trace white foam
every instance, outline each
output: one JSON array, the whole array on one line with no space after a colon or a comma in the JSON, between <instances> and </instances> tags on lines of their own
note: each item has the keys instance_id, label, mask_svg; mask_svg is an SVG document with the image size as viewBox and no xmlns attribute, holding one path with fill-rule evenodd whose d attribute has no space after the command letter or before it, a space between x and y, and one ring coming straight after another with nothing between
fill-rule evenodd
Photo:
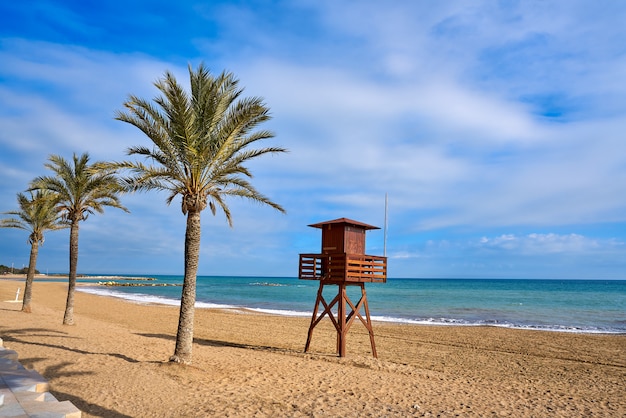
<instances>
[{"instance_id":1,"label":"white foam","mask_svg":"<svg viewBox=\"0 0 626 418\"><path fill-rule=\"evenodd\" d=\"M422 325L445 326L488 326L506 328L531 330L561 332L591 334L625 334L621 331L592 328L585 328L558 326L559 325L549 326L525 325L518 324L486 322L482 321L474 322L450 318L429 318L417 319L388 316L371 316L372 321L392 323ZM76 289L81 292L110 297L114 297L141 304L159 304L171 306L180 306L180 299L166 298L152 295L124 293L107 288L81 286ZM259 308L203 302L196 302L195 306L199 308L212 309L226 309L242 313L251 312L294 317L310 317L312 312L289 310Z\"/></svg>"},{"instance_id":2,"label":"white foam","mask_svg":"<svg viewBox=\"0 0 626 418\"><path fill-rule=\"evenodd\" d=\"M107 279L130 280L135 280L139 281L144 280L149 281L153 281L156 279L152 277L142 276L130 276L108 275L88 275L90 276L79 277L82 279Z\"/></svg>"},{"instance_id":3,"label":"white foam","mask_svg":"<svg viewBox=\"0 0 626 418\"><path fill-rule=\"evenodd\" d=\"M285 316L300 317L310 317L312 313L308 312L288 310L267 309L257 308L245 308L255 312L268 314Z\"/></svg>"},{"instance_id":4,"label":"white foam","mask_svg":"<svg viewBox=\"0 0 626 418\"><path fill-rule=\"evenodd\" d=\"M141 304L160 304L172 306L180 306L180 299L175 299L143 294L135 294L125 293L109 289L104 289L89 287L80 287L76 290L83 292L103 296L119 298ZM234 306L209 303L205 302L196 302L195 306L199 308L219 309L232 308L239 308Z\"/></svg>"}]
</instances>

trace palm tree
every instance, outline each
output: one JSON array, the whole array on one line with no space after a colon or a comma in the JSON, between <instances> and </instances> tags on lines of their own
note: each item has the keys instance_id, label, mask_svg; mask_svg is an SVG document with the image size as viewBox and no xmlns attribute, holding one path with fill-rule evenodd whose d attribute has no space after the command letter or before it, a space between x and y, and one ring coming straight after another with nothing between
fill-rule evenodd
<instances>
[{"instance_id":1,"label":"palm tree","mask_svg":"<svg viewBox=\"0 0 626 418\"><path fill-rule=\"evenodd\" d=\"M185 266L175 350L169 361L190 364L192 357L194 311L201 230L201 212L208 206L214 216L218 206L232 228L231 212L224 199L228 196L244 197L284 212L283 208L258 192L248 180L253 175L243 164L261 155L285 152L283 148L274 147L250 149L255 142L274 137L273 133L266 130L255 130L259 124L270 119L269 111L260 97L240 98L243 91L232 73L224 72L215 77L201 63L195 72L189 65L190 91L186 91L169 71L155 85L162 95L155 98L153 103L131 95L125 104L126 112L119 111L115 117L140 129L153 142L154 147L137 146L129 148L128 155L142 155L155 165L129 161L118 163L116 167L130 170L130 175L124 180L128 191L160 190L169 192L166 201L169 205L178 194L182 199L182 213L187 216L185 243Z\"/></svg>"},{"instance_id":2,"label":"palm tree","mask_svg":"<svg viewBox=\"0 0 626 418\"><path fill-rule=\"evenodd\" d=\"M19 210L6 212L4 214L14 216L13 218L7 218L0 220L0 227L21 229L30 232L28 242L31 246L29 264L23 297L22 312L31 313L32 289L32 285L35 275L39 246L44 244L44 232L48 230L56 230L68 227L61 220L58 212L55 207L56 203L54 196L47 192L43 191L39 191L35 193L31 192L29 197L20 192L17 195Z\"/></svg>"},{"instance_id":3,"label":"palm tree","mask_svg":"<svg viewBox=\"0 0 626 418\"><path fill-rule=\"evenodd\" d=\"M51 170L55 175L38 177L31 183L31 190L48 190L55 195L57 202L57 208L60 212L63 220L70 225L70 241L69 260L70 266L68 280L68 292L63 324L71 326L74 322L74 293L76 281L78 254L79 222L87 219L89 214L96 212L103 213L105 205L128 211L119 201L119 194L124 191L114 172L108 169L103 168L104 162L95 163L90 165L88 152L78 156L74 153L72 163L57 155L51 155L45 167Z\"/></svg>"}]
</instances>

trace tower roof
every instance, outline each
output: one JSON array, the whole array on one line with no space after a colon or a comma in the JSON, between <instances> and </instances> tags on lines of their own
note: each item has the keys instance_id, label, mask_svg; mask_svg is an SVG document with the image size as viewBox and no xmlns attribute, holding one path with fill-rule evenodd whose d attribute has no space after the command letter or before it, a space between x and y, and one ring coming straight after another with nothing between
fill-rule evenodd
<instances>
[{"instance_id":1,"label":"tower roof","mask_svg":"<svg viewBox=\"0 0 626 418\"><path fill-rule=\"evenodd\" d=\"M325 225L334 224L342 224L356 227L361 228L365 230L380 229L379 227L374 226L346 218L338 218L338 219L317 223L309 225L308 226L322 229Z\"/></svg>"}]
</instances>

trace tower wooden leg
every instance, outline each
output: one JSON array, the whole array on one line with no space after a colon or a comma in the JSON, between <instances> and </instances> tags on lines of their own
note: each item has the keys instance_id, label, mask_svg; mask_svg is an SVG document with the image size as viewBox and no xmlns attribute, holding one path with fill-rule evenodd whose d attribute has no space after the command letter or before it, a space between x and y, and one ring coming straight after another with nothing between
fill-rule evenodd
<instances>
[{"instance_id":1,"label":"tower wooden leg","mask_svg":"<svg viewBox=\"0 0 626 418\"><path fill-rule=\"evenodd\" d=\"M366 322L367 320L366 328L368 329L371 345L373 357L377 359L377 353L376 349L375 344L373 329L370 316L369 311L366 292L364 284L361 284L362 296L365 311L366 315Z\"/></svg>"},{"instance_id":2,"label":"tower wooden leg","mask_svg":"<svg viewBox=\"0 0 626 418\"><path fill-rule=\"evenodd\" d=\"M345 357L346 353L346 331L347 333L346 324L346 300L347 296L346 291L346 284L339 284L339 292L338 319L339 324L338 335L338 339L337 350L340 357Z\"/></svg>"},{"instance_id":3,"label":"tower wooden leg","mask_svg":"<svg viewBox=\"0 0 626 418\"><path fill-rule=\"evenodd\" d=\"M339 357L346 357L346 346L347 334L354 320L358 318L368 330L373 357L377 358L373 329L369 311L365 287L363 283L358 284L361 288L361 298L355 306L347 296L346 284L337 284L338 288L337 296L329 303L325 301L323 295L324 283L320 282L314 309L304 351L308 352L312 338L314 328L323 318L326 314L330 318L337 332L336 347L336 351ZM332 309L337 303L337 316L333 316ZM365 320L360 313L361 306L365 308ZM324 306L323 312L318 316L320 304ZM351 313L347 314L347 303L351 309Z\"/></svg>"},{"instance_id":4,"label":"tower wooden leg","mask_svg":"<svg viewBox=\"0 0 626 418\"><path fill-rule=\"evenodd\" d=\"M323 287L324 285L321 281L318 289L317 296L313 313L306 343L304 352L306 353L309 349L314 327L315 327L316 323L317 316L319 304L322 302L323 294Z\"/></svg>"}]
</instances>

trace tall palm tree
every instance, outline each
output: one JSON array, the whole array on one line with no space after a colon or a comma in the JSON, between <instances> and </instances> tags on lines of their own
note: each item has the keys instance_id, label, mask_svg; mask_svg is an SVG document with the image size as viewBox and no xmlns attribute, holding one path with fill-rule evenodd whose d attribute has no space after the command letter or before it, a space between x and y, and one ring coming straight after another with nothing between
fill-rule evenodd
<instances>
[{"instance_id":1,"label":"tall palm tree","mask_svg":"<svg viewBox=\"0 0 626 418\"><path fill-rule=\"evenodd\" d=\"M284 213L283 208L256 190L248 180L253 175L243 164L261 155L286 152L280 147L250 148L255 142L273 137L273 133L266 130L255 130L259 124L270 119L269 110L260 97L240 98L243 91L233 73L223 72L215 77L201 63L195 71L189 65L190 90L186 91L169 71L155 85L162 95L150 102L132 95L124 104L126 112L119 111L115 117L140 129L153 142L154 147L137 146L129 148L128 154L146 157L153 165L130 161L119 163L115 167L131 170L125 181L127 189L132 191L163 190L169 193L166 201L169 205L178 194L182 199L182 213L187 216L185 243L185 266L175 350L169 361L190 364L192 360L193 325L201 229L201 212L208 206L214 216L218 206L232 228L231 212L224 199L228 196L243 197L272 207Z\"/></svg>"},{"instance_id":2,"label":"tall palm tree","mask_svg":"<svg viewBox=\"0 0 626 418\"><path fill-rule=\"evenodd\" d=\"M55 176L42 176L34 179L31 185L31 190L48 190L55 195L57 202L57 208L60 212L63 220L70 224L70 236L68 292L63 324L68 325L74 324L74 294L76 283L78 256L79 222L84 221L94 212L103 213L105 205L128 211L119 201L119 195L124 190L113 171L103 168L104 162L98 162L90 165L88 152L78 156L74 153L72 163L57 155L51 155L45 166L53 172Z\"/></svg>"},{"instance_id":3,"label":"tall palm tree","mask_svg":"<svg viewBox=\"0 0 626 418\"><path fill-rule=\"evenodd\" d=\"M44 242L44 232L48 230L56 230L68 227L62 221L55 206L56 202L53 195L45 191L39 191L34 193L30 191L30 197L20 192L17 195L19 210L6 212L4 214L14 216L13 218L7 218L0 220L0 227L21 229L30 232L28 242L31 246L29 264L27 273L23 298L22 311L28 313L32 311L31 305L32 297L32 286L35 274L39 248Z\"/></svg>"}]
</instances>

